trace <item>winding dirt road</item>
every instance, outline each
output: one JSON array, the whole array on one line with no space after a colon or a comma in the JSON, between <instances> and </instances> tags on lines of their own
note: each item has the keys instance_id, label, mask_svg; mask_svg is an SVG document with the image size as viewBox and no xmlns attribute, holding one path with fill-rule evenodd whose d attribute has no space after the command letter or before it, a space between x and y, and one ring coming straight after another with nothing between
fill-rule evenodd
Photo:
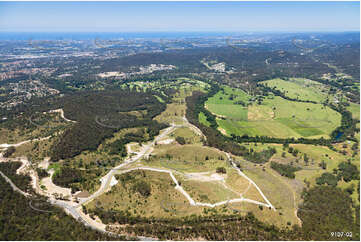
<instances>
[{"instance_id":1,"label":"winding dirt road","mask_svg":"<svg viewBox=\"0 0 361 242\"><path fill-rule=\"evenodd\" d=\"M184 127L184 126L192 128L198 134L204 137L204 134L196 127L188 122L188 121L184 116L185 125L177 125L173 124L164 130L151 142L142 146L139 152L134 156L127 159L121 164L110 170L106 175L101 178L101 185L99 189L89 197L83 200L78 204L73 204L75 203L60 200L50 197L49 200L51 203L64 209L66 213L70 215L79 221L81 221L84 225L112 236L120 236L105 230L107 226L92 219L87 215L82 212L82 205L91 201L105 192L111 187L111 181L116 172L121 168L138 161L146 155L149 155L152 151L154 145L160 140L167 136L177 128ZM230 154L226 153L228 159L241 176L247 179L251 184L255 186L267 204L242 197L215 203L215 204L195 202L191 197L179 184L172 171L148 167L140 167L127 170L124 172L128 172L132 170L142 169L168 173L177 186L174 188L181 192L187 199L192 206L202 206L213 207L223 205L228 203L243 202L247 202L269 207L275 210L274 206L270 202L255 183L235 166L235 165L231 160ZM16 191L22 193L25 197L30 194L25 193L15 186L1 171L0 173L13 188ZM139 240L157 240L157 238L153 238L140 236L136 236ZM32 187L38 188L38 178L32 174L32 178L36 184ZM18 146L31 141L25 141L15 144ZM4 147L3 143L0 147ZM46 137L45 139L50 137Z\"/></svg>"}]
</instances>

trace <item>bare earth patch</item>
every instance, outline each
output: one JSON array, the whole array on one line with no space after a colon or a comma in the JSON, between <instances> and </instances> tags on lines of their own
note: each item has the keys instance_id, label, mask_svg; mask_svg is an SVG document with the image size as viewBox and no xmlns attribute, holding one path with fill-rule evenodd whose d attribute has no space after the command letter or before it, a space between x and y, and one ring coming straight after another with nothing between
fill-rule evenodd
<instances>
[{"instance_id":1,"label":"bare earth patch","mask_svg":"<svg viewBox=\"0 0 361 242\"><path fill-rule=\"evenodd\" d=\"M254 105L248 107L248 120L255 120L253 121L262 120L271 120L273 119L275 115L273 111L271 109L267 110L265 110L265 107L258 106Z\"/></svg>"}]
</instances>

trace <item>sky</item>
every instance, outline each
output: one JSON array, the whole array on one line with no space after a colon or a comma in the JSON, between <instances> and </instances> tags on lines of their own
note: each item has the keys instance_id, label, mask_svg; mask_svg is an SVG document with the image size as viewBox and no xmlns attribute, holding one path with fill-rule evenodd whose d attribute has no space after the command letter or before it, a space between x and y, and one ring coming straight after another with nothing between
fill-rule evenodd
<instances>
[{"instance_id":1,"label":"sky","mask_svg":"<svg viewBox=\"0 0 361 242\"><path fill-rule=\"evenodd\" d=\"M360 2L354 2L0 2L0 31L19 32L128 32L155 31L281 31L360 31Z\"/></svg>"}]
</instances>

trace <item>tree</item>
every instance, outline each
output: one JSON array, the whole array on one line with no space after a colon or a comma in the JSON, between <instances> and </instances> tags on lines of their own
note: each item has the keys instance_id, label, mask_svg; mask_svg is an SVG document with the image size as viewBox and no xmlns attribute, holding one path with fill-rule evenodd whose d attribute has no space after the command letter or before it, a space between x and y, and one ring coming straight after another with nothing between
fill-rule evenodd
<instances>
[{"instance_id":1,"label":"tree","mask_svg":"<svg viewBox=\"0 0 361 242\"><path fill-rule=\"evenodd\" d=\"M218 173L226 174L226 169L223 167L217 167L216 170L217 174Z\"/></svg>"},{"instance_id":2,"label":"tree","mask_svg":"<svg viewBox=\"0 0 361 242\"><path fill-rule=\"evenodd\" d=\"M352 193L353 193L355 189L355 185L353 184L350 185L350 186L345 189L345 190L348 194L352 195Z\"/></svg>"},{"instance_id":3,"label":"tree","mask_svg":"<svg viewBox=\"0 0 361 242\"><path fill-rule=\"evenodd\" d=\"M327 167L327 166L326 162L322 160L320 164L319 165L321 168L325 170Z\"/></svg>"},{"instance_id":4,"label":"tree","mask_svg":"<svg viewBox=\"0 0 361 242\"><path fill-rule=\"evenodd\" d=\"M3 158L4 156L6 158L11 156L16 150L14 146L10 146L10 148L9 146L3 154Z\"/></svg>"},{"instance_id":5,"label":"tree","mask_svg":"<svg viewBox=\"0 0 361 242\"><path fill-rule=\"evenodd\" d=\"M182 145L186 144L186 139L185 141L184 137L177 136L175 139L180 145Z\"/></svg>"},{"instance_id":6,"label":"tree","mask_svg":"<svg viewBox=\"0 0 361 242\"><path fill-rule=\"evenodd\" d=\"M343 162L338 165L338 175L343 178L344 181L348 182L352 180L358 180L359 178L359 172L356 166L348 162Z\"/></svg>"},{"instance_id":7,"label":"tree","mask_svg":"<svg viewBox=\"0 0 361 242\"><path fill-rule=\"evenodd\" d=\"M319 186L320 185L326 184L333 187L337 187L336 186L338 182L338 178L332 174L327 172L321 175L321 177L316 178L316 182Z\"/></svg>"},{"instance_id":8,"label":"tree","mask_svg":"<svg viewBox=\"0 0 361 242\"><path fill-rule=\"evenodd\" d=\"M143 181L138 181L134 186L134 190L138 192L144 197L148 197L151 193L151 187L147 182Z\"/></svg>"}]
</instances>

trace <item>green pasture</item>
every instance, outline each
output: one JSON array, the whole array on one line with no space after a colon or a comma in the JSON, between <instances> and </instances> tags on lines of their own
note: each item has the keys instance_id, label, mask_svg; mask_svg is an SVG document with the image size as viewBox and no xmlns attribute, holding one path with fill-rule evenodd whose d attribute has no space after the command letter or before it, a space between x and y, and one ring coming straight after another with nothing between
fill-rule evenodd
<instances>
[{"instance_id":1,"label":"green pasture","mask_svg":"<svg viewBox=\"0 0 361 242\"><path fill-rule=\"evenodd\" d=\"M350 102L350 106L346 107L348 108L346 109L352 113L352 117L356 119L360 119L360 104L358 104Z\"/></svg>"},{"instance_id":2,"label":"green pasture","mask_svg":"<svg viewBox=\"0 0 361 242\"><path fill-rule=\"evenodd\" d=\"M241 120L246 120L247 116L247 107L245 107L240 104L234 104L239 101L249 104L250 96L241 89L232 88L227 86L221 86L225 91L220 91L215 95L207 100L205 104L208 110L212 111L211 112L220 116L226 116L230 118ZM230 98L232 95L233 99L231 101Z\"/></svg>"},{"instance_id":3,"label":"green pasture","mask_svg":"<svg viewBox=\"0 0 361 242\"><path fill-rule=\"evenodd\" d=\"M207 118L203 112L200 112L199 115L199 122L209 127L210 126L210 122L208 122L206 118Z\"/></svg>"},{"instance_id":4,"label":"green pasture","mask_svg":"<svg viewBox=\"0 0 361 242\"><path fill-rule=\"evenodd\" d=\"M330 133L337 127L340 125L341 115L335 111L321 104L306 103L290 101L276 96L271 96L266 98L265 98L261 105L253 104L248 107L247 116L247 120L243 119L244 114L239 114L233 113L233 115L219 118L217 120L218 125L226 131L228 135L234 134L239 135L247 135L252 136L259 135L282 138L292 137L297 138L303 137L312 138L317 138L321 137L328 138Z\"/></svg>"},{"instance_id":5,"label":"green pasture","mask_svg":"<svg viewBox=\"0 0 361 242\"><path fill-rule=\"evenodd\" d=\"M328 87L320 83L311 80L299 78L290 79L286 81L282 79L278 78L274 79L262 82L262 83L267 85L272 88L276 87L275 88L280 91L284 92L286 96L297 99L302 100L307 100L314 101L320 103L327 99L328 91Z\"/></svg>"}]
</instances>

